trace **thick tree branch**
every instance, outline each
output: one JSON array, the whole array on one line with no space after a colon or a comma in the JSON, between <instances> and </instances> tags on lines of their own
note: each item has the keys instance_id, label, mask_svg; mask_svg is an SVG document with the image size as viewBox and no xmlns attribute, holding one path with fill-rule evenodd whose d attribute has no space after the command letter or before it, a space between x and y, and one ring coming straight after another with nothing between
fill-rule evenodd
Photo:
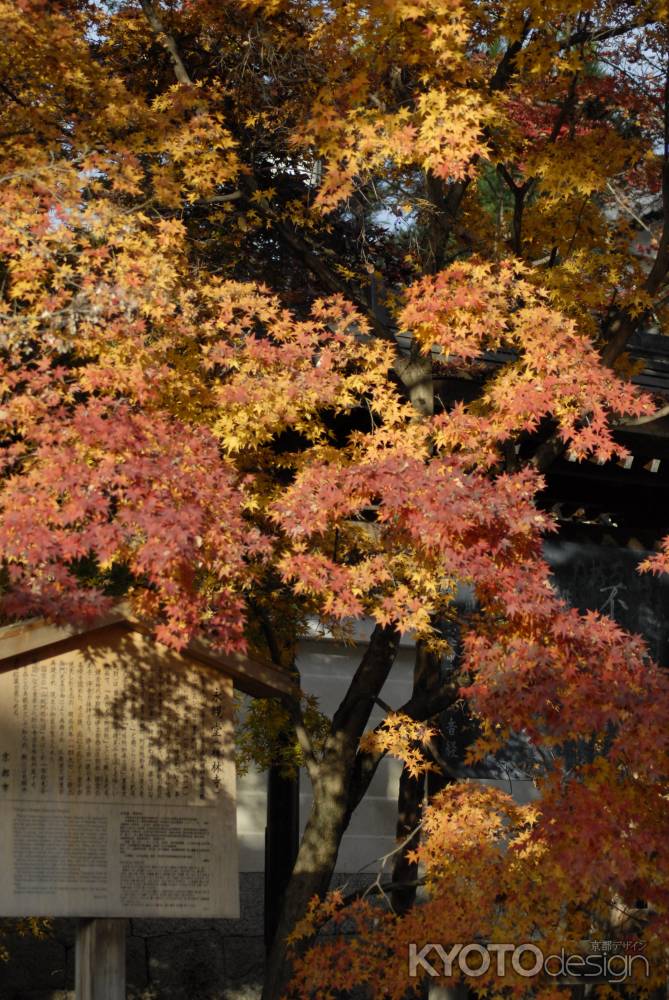
<instances>
[{"instance_id":1,"label":"thick tree branch","mask_svg":"<svg viewBox=\"0 0 669 1000\"><path fill-rule=\"evenodd\" d=\"M274 229L279 237L293 252L296 257L317 277L330 292L342 294L355 304L368 319L376 335L395 344L394 328L377 315L372 309L363 291L351 287L330 268L320 255L315 252L306 241L286 224L272 217Z\"/></svg>"},{"instance_id":2,"label":"thick tree branch","mask_svg":"<svg viewBox=\"0 0 669 1000\"><path fill-rule=\"evenodd\" d=\"M377 698L390 671L399 647L400 634L393 625L376 625L359 666L339 707L332 720L332 734L344 733L355 746L363 732Z\"/></svg>"},{"instance_id":3,"label":"thick tree branch","mask_svg":"<svg viewBox=\"0 0 669 1000\"><path fill-rule=\"evenodd\" d=\"M504 89L515 73L516 71L516 60L528 37L531 24L531 15L528 15L523 21L520 37L510 44L508 46L489 83L489 91L494 92Z\"/></svg>"},{"instance_id":4,"label":"thick tree branch","mask_svg":"<svg viewBox=\"0 0 669 1000\"><path fill-rule=\"evenodd\" d=\"M140 0L141 7L150 26L159 41L169 53L177 80L184 85L193 85L193 80L188 72L179 52L174 36L165 31L162 21L151 0Z\"/></svg>"},{"instance_id":5,"label":"thick tree branch","mask_svg":"<svg viewBox=\"0 0 669 1000\"><path fill-rule=\"evenodd\" d=\"M450 678L435 689L414 692L409 700L399 707L398 712L406 715L415 721L422 722L427 721L451 706L458 697L461 685L455 678Z\"/></svg>"},{"instance_id":6,"label":"thick tree branch","mask_svg":"<svg viewBox=\"0 0 669 1000\"><path fill-rule=\"evenodd\" d=\"M534 178L529 178L522 184L517 184L508 169L503 163L499 163L497 169L512 193L514 200L514 207L512 227L512 245L515 254L520 257L522 253L522 222L526 197L534 182Z\"/></svg>"}]
</instances>

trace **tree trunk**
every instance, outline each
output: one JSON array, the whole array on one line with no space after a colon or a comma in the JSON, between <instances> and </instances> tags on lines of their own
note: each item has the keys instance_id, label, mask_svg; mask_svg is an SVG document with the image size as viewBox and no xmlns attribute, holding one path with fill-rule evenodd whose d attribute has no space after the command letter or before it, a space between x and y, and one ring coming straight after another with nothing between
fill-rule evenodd
<instances>
[{"instance_id":1,"label":"tree trunk","mask_svg":"<svg viewBox=\"0 0 669 1000\"><path fill-rule=\"evenodd\" d=\"M396 830L396 839L405 846L397 855L392 874L393 889L391 899L393 910L399 915L406 913L414 903L416 895L416 881L418 874L418 863L407 858L408 853L416 849L420 840L420 832L416 829L421 819L425 788L425 775L413 776L405 766L401 772L398 799L398 818Z\"/></svg>"},{"instance_id":2,"label":"tree trunk","mask_svg":"<svg viewBox=\"0 0 669 1000\"><path fill-rule=\"evenodd\" d=\"M283 899L296 859L299 846L299 775L285 776L278 764L269 770L267 788L267 822L265 834L264 933L266 952L270 951L276 932Z\"/></svg>"},{"instance_id":3,"label":"tree trunk","mask_svg":"<svg viewBox=\"0 0 669 1000\"><path fill-rule=\"evenodd\" d=\"M407 859L408 853L416 849L420 839L420 832L416 829L421 818L425 789L425 775L413 776L408 768L404 767L400 777L398 800L398 818L396 830L396 839L405 846L396 856L392 876L392 882L396 887L393 891L391 901L396 914L404 914L414 904L416 893L415 881L417 877L418 864ZM434 680L435 672L438 679L439 662L427 652L423 642L418 642L416 648L413 681L413 693L426 692ZM409 841L412 831L416 831Z\"/></svg>"},{"instance_id":4,"label":"tree trunk","mask_svg":"<svg viewBox=\"0 0 669 1000\"><path fill-rule=\"evenodd\" d=\"M405 766L401 774L398 801L398 821L396 831L397 840L404 843L403 849L397 854L391 880L396 887L392 894L392 906L396 913L404 914L415 904L418 862L408 860L407 855L418 847L421 832L417 828L421 819L426 792L428 799L446 783L445 777L432 773L415 778ZM429 695L440 687L443 679L440 657L428 651L423 642L417 642L413 684L413 696ZM457 691L453 692L453 699L457 699ZM412 831L416 831L408 841Z\"/></svg>"},{"instance_id":5,"label":"tree trunk","mask_svg":"<svg viewBox=\"0 0 669 1000\"><path fill-rule=\"evenodd\" d=\"M287 936L305 913L309 902L316 895L323 898L327 893L336 863L341 840L350 820L352 791L356 771L358 744L377 698L392 666L399 644L399 635L394 628L377 626L346 694L333 719L332 726L313 784L313 800L311 812L304 832L291 878L287 886L273 944L267 959L262 1000L278 1000L284 993L291 974L286 942ZM356 775L355 803L362 797L364 783L368 784L375 771L371 769L364 777Z\"/></svg>"},{"instance_id":6,"label":"tree trunk","mask_svg":"<svg viewBox=\"0 0 669 1000\"><path fill-rule=\"evenodd\" d=\"M319 789L315 789L312 809L307 823L291 878L287 887L273 945L267 960L262 998L266 1000L279 1000L291 975L285 940L295 925L305 914L309 901L316 895L323 898L327 893L336 863L340 843L348 823L346 779L351 776L340 768L329 768L329 773Z\"/></svg>"}]
</instances>

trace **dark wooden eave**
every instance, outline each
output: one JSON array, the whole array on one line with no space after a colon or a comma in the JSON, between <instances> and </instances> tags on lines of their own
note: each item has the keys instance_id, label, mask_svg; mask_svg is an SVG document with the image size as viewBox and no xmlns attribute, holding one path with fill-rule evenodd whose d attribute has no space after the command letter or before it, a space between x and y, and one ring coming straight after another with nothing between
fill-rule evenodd
<instances>
[{"instance_id":1,"label":"dark wooden eave","mask_svg":"<svg viewBox=\"0 0 669 1000\"><path fill-rule=\"evenodd\" d=\"M620 427L613 436L631 452L630 458L599 463L595 461L570 461L567 455L555 460L545 475L546 488L539 498L540 505L554 514L559 523L571 531L577 528L595 541L606 539L620 545L640 543L645 549L652 549L660 539L669 534L669 415L637 426ZM643 362L643 368L632 378L632 382L655 397L659 407L669 403L669 338L655 333L636 333L630 343L628 353L632 362ZM448 408L455 401L471 401L479 395L484 381L515 357L510 351L497 351L484 354L473 378L464 373L445 373L435 377L435 394L440 404ZM399 338L400 349L408 349L409 338Z\"/></svg>"}]
</instances>

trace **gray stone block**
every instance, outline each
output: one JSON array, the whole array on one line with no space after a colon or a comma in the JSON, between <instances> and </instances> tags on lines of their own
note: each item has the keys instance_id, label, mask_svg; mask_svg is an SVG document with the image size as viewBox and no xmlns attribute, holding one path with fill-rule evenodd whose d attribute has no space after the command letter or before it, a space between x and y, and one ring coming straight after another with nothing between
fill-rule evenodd
<instances>
[{"instance_id":1,"label":"gray stone block","mask_svg":"<svg viewBox=\"0 0 669 1000\"><path fill-rule=\"evenodd\" d=\"M148 973L147 948L145 939L134 935L128 935L126 945L126 973L128 989L135 992L143 990L149 983Z\"/></svg>"},{"instance_id":2,"label":"gray stone block","mask_svg":"<svg viewBox=\"0 0 669 1000\"><path fill-rule=\"evenodd\" d=\"M224 991L225 968L223 942L219 935L213 930L205 930L198 933L182 934L176 937L169 935L147 938L149 984L160 1000L225 1000Z\"/></svg>"},{"instance_id":3,"label":"gray stone block","mask_svg":"<svg viewBox=\"0 0 669 1000\"><path fill-rule=\"evenodd\" d=\"M236 919L222 919L215 922L216 929L226 936L262 936L264 931L264 874L260 872L240 873L240 917Z\"/></svg>"},{"instance_id":4,"label":"gray stone block","mask_svg":"<svg viewBox=\"0 0 669 1000\"><path fill-rule=\"evenodd\" d=\"M21 991L11 997L11 1000L76 1000L75 993L73 990L52 990L25 991ZM3 994L3 1000L9 1000Z\"/></svg>"},{"instance_id":5,"label":"gray stone block","mask_svg":"<svg viewBox=\"0 0 669 1000\"><path fill-rule=\"evenodd\" d=\"M41 992L50 994L59 989L66 989L68 985L66 978L67 955L65 947L53 938L37 939L31 935L12 934L3 938L3 943L10 955L8 962L0 962L0 997L4 1000L20 1000L31 991L35 994Z\"/></svg>"},{"instance_id":6,"label":"gray stone block","mask_svg":"<svg viewBox=\"0 0 669 1000\"><path fill-rule=\"evenodd\" d=\"M264 976L265 954L264 942L261 937L254 938L244 937L227 937L225 941L225 963L227 972L225 1000L242 1000L242 994L238 992L243 988L249 991L248 1000L255 996L254 989L260 994Z\"/></svg>"}]
</instances>

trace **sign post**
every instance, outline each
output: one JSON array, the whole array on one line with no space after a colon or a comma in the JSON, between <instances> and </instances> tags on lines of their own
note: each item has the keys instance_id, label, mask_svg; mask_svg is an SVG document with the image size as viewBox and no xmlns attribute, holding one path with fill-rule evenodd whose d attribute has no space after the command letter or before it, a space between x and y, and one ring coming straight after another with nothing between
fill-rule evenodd
<instances>
[{"instance_id":1,"label":"sign post","mask_svg":"<svg viewBox=\"0 0 669 1000\"><path fill-rule=\"evenodd\" d=\"M126 1000L125 946L126 930L126 922L123 918L80 920L76 935L75 979L76 1000Z\"/></svg>"}]
</instances>

